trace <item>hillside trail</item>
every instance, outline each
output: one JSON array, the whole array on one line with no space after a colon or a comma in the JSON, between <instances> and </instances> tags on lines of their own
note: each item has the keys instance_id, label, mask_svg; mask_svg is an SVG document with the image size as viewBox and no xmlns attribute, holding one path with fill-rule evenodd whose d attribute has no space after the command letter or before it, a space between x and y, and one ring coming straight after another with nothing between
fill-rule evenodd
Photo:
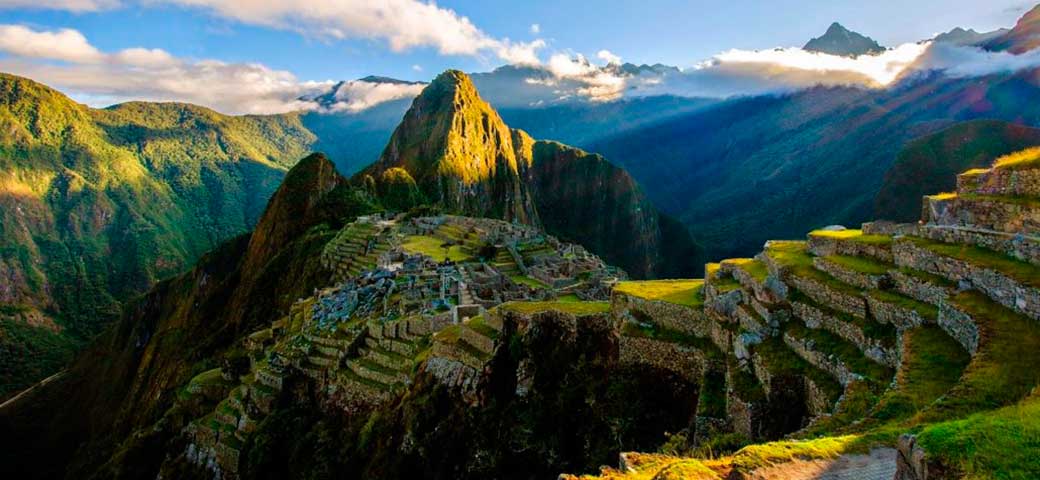
<instances>
[{"instance_id":1,"label":"hillside trail","mask_svg":"<svg viewBox=\"0 0 1040 480\"><path fill-rule=\"evenodd\" d=\"M896 472L897 450L889 448L883 448L872 451L869 455L859 454L848 454L832 459L806 461L800 460L758 469L747 478L754 480L892 480Z\"/></svg>"}]
</instances>

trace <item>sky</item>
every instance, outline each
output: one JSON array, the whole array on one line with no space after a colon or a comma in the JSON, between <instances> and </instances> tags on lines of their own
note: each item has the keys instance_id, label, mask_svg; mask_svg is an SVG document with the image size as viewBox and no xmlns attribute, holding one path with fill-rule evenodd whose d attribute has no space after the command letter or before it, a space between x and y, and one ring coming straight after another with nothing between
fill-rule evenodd
<instances>
[{"instance_id":1,"label":"sky","mask_svg":"<svg viewBox=\"0 0 1040 480\"><path fill-rule=\"evenodd\" d=\"M583 57L600 64L617 61L692 67L729 50L766 50L776 47L798 47L836 21L892 47L922 40L957 26L983 31L1011 26L1033 3L1020 0L877 0L870 2L837 0L615 1L527 0L520 2L469 0L430 2L415 0L0 0L0 70L29 76L66 90L80 101L96 104L127 99L180 99L213 105L231 113L265 113L298 107L287 99L327 87L333 82L378 74L408 80L427 80L449 67L471 72L489 71L502 64L549 64L556 56ZM257 98L250 105L240 105L248 96ZM248 86L234 89L235 79Z\"/></svg>"}]
</instances>

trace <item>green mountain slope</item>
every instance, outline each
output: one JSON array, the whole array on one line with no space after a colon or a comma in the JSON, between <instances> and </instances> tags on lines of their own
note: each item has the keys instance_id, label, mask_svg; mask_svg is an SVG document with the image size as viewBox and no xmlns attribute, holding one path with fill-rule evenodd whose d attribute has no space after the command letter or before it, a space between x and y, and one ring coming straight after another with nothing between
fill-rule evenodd
<instances>
[{"instance_id":1,"label":"green mountain slope","mask_svg":"<svg viewBox=\"0 0 1040 480\"><path fill-rule=\"evenodd\" d=\"M874 202L875 217L885 219L907 222L916 220L922 197L930 193L953 191L956 186L956 175L962 171L990 166L994 159L1029 147L1040 145L1040 129L994 120L980 120L960 123L938 132L910 142L906 145L887 174Z\"/></svg>"},{"instance_id":2,"label":"green mountain slope","mask_svg":"<svg viewBox=\"0 0 1040 480\"><path fill-rule=\"evenodd\" d=\"M237 339L283 315L297 299L328 283L331 275L320 265L321 250L347 220L376 210L365 196L349 188L326 157L312 154L292 169L269 203L255 232L229 240L201 258L192 270L161 282L147 294L130 302L125 315L94 342L71 366L23 409L8 409L0 413L0 431L24 439L19 447L5 450L4 470L20 478L54 478L84 472L107 477L103 463L126 438L123 453L147 462L163 442L179 433L162 426L178 422L174 416L132 436L133 431L159 420L175 399L169 386L182 384L200 372L219 366L220 356ZM46 459L31 456L47 450ZM80 408L62 408L58 405L75 405ZM142 472L127 472L132 477Z\"/></svg>"},{"instance_id":3,"label":"green mountain slope","mask_svg":"<svg viewBox=\"0 0 1040 480\"><path fill-rule=\"evenodd\" d=\"M130 103L103 110L89 109L40 84L16 76L0 75L0 278L0 315L8 320L48 330L69 340L54 345L66 345L91 337L118 315L122 302L147 290L159 279L178 273L220 242L250 230L287 167L306 153L315 139L294 116L228 117L200 107L178 104ZM5 365L0 380L0 398L40 377ZM0 343L20 344L10 348L35 350L24 340L40 336L4 334ZM63 347L43 356L68 354Z\"/></svg>"}]
</instances>

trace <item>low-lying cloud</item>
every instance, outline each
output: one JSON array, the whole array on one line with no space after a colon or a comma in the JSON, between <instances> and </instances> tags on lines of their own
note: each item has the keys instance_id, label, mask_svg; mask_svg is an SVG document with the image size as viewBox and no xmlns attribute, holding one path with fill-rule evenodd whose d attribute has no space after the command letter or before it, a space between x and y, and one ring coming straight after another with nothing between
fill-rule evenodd
<instances>
[{"instance_id":1,"label":"low-lying cloud","mask_svg":"<svg viewBox=\"0 0 1040 480\"><path fill-rule=\"evenodd\" d=\"M399 83L373 82L361 80L340 83L332 93L333 103L321 107L322 111L330 113L343 112L356 113L383 103L397 100L414 98L425 88L426 84L420 83Z\"/></svg>"},{"instance_id":2,"label":"low-lying cloud","mask_svg":"<svg viewBox=\"0 0 1040 480\"><path fill-rule=\"evenodd\" d=\"M604 64L595 65L582 55L554 55L546 65L536 68L527 80L528 85L545 86L545 97L537 102L568 101L579 97L591 101L608 101L624 98L664 95L715 98L783 93L819 86L848 86L872 89L886 88L905 78L924 72L938 72L950 77L984 76L1040 67L1040 49L1018 55L1002 52L991 52L975 47L941 43L923 42L903 45L876 55L864 55L854 58L807 51L799 48L780 48L754 51L732 50L724 52L684 70L630 65L621 66L619 58L605 51L597 55Z\"/></svg>"}]
</instances>

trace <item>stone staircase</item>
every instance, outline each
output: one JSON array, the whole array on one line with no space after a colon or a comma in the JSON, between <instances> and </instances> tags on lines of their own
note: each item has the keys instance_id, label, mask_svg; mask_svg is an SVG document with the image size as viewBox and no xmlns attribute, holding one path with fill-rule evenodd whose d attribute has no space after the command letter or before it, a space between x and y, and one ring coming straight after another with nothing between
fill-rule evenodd
<instances>
[{"instance_id":1,"label":"stone staircase","mask_svg":"<svg viewBox=\"0 0 1040 480\"><path fill-rule=\"evenodd\" d=\"M502 274L511 278L522 275L522 273L512 256L507 249L502 248L497 251L492 265Z\"/></svg>"},{"instance_id":2,"label":"stone staircase","mask_svg":"<svg viewBox=\"0 0 1040 480\"><path fill-rule=\"evenodd\" d=\"M341 385L354 405L375 405L388 399L411 382L411 375L419 356L427 346L430 335L442 328L450 322L450 317L446 315L441 317L429 318L420 317L407 319L385 324L370 324L366 330L364 340L356 354L345 359L345 368L337 372L337 383Z\"/></svg>"},{"instance_id":3,"label":"stone staircase","mask_svg":"<svg viewBox=\"0 0 1040 480\"><path fill-rule=\"evenodd\" d=\"M393 246L389 237L380 234L379 228L376 224L356 222L344 227L324 249L321 257L322 265L334 272L334 280L340 281L360 275L363 271L373 268L378 264L379 256L390 250Z\"/></svg>"},{"instance_id":4,"label":"stone staircase","mask_svg":"<svg viewBox=\"0 0 1040 480\"><path fill-rule=\"evenodd\" d=\"M614 291L613 308L624 305L627 323L639 319L639 329L719 357L724 374L703 374L701 382L710 399L724 398L724 402L705 411L726 412L712 432L735 432L762 442L788 435L808 439L840 433L884 432L950 420L1026 401L1040 379L1040 265L1040 168L1010 169L995 167L959 175L957 193L926 197L921 224L866 223L858 230L832 228L811 232L805 241L772 241L754 259L733 259L707 265L702 316L686 315L687 326L676 325L676 316L644 299L632 299L633 294ZM925 461L906 452L894 455L895 441L881 441L886 453L851 470L892 477L899 462ZM655 459L654 472L665 473L669 465L693 461L708 465L718 473L747 468L743 450L732 457L712 460ZM921 465L900 468L901 480L929 480L904 473L922 471ZM823 478L772 466L787 478ZM606 469L608 478L627 478L632 471ZM843 454L839 466L864 459ZM781 448L798 448L796 442L780 442ZM776 418L799 417L795 422L776 422Z\"/></svg>"}]
</instances>

